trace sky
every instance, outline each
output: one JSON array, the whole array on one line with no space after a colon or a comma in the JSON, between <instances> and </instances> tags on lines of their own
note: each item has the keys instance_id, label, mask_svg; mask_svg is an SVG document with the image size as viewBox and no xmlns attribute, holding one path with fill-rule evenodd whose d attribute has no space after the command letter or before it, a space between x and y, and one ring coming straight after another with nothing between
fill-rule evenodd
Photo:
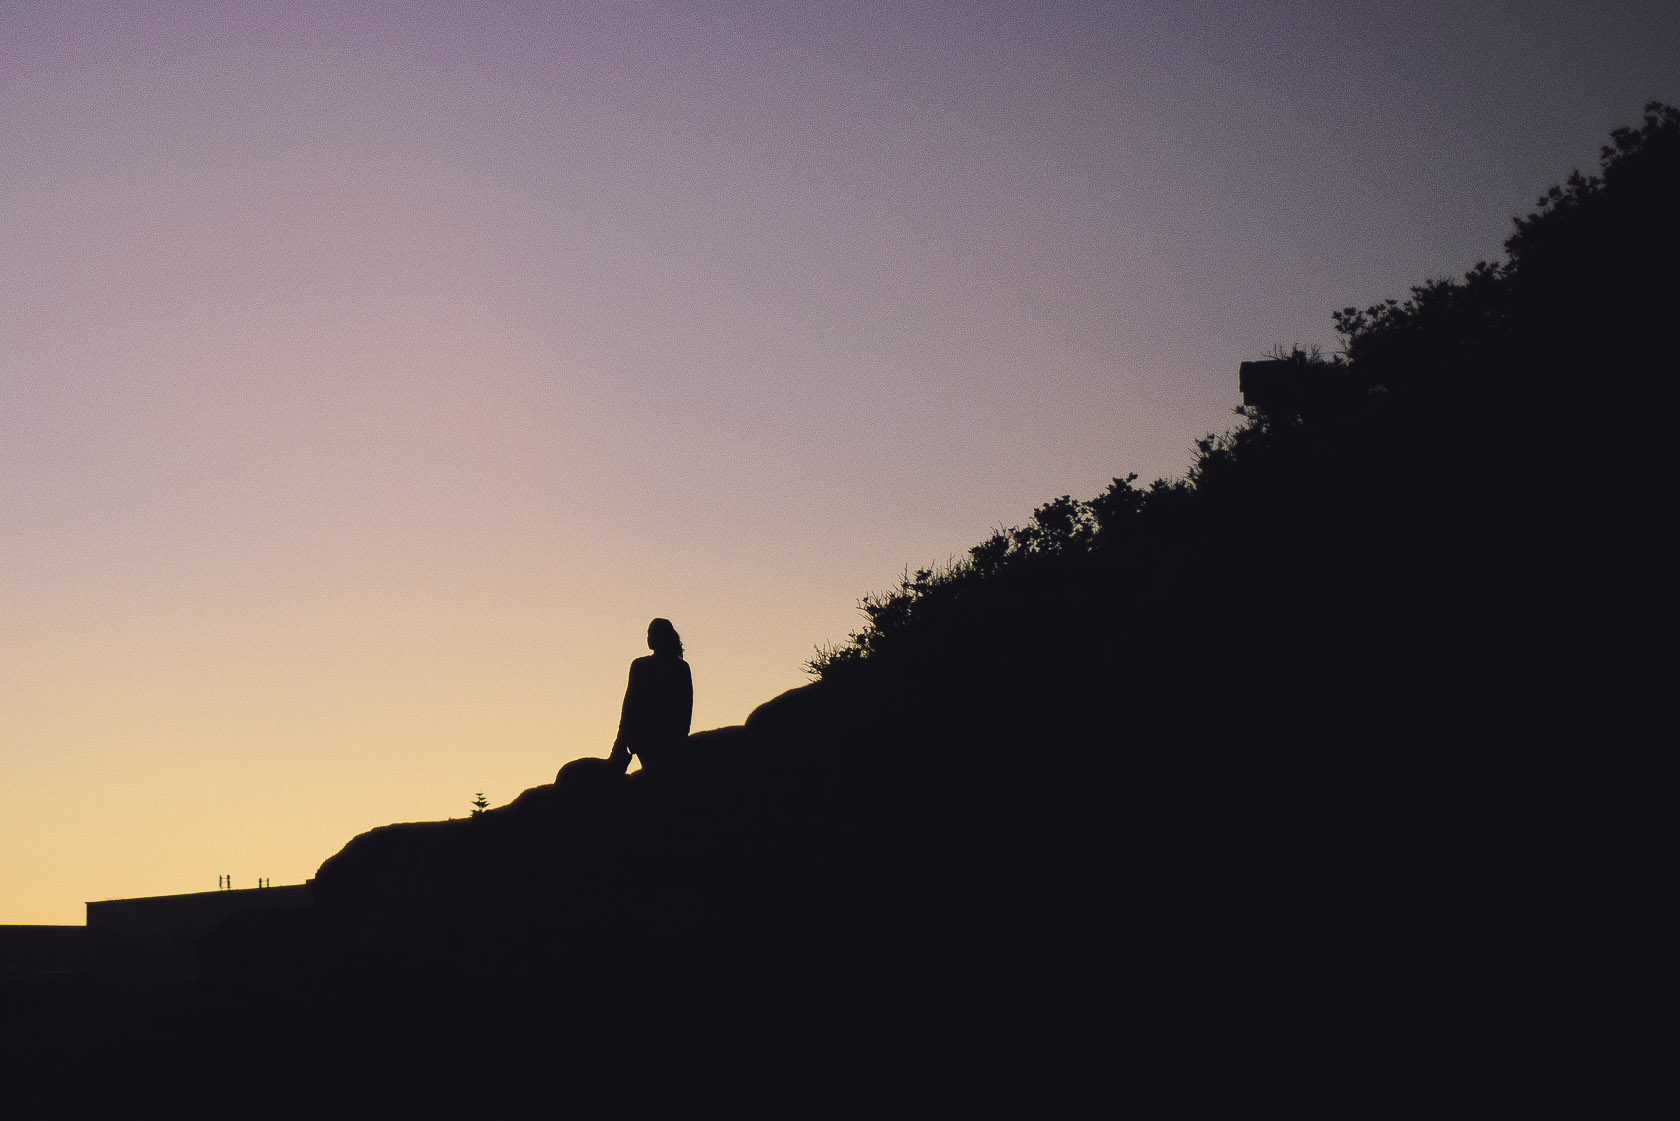
<instances>
[{"instance_id":1,"label":"sky","mask_svg":"<svg viewBox=\"0 0 1680 1121\"><path fill-rule=\"evenodd\" d=\"M1329 315L1496 256L1516 217L1654 99L1680 103L1680 6L1664 2L852 2L92 3L0 3L0 923L81 923L87 900L301 882L355 834L388 822L465 816L477 791L498 806L612 742L629 664L656 614L677 624L694 671L696 730L741 722L756 705L808 680L803 663L859 626L858 600L912 568L947 561L1056 496L1093 497L1116 475L1181 476L1197 437L1235 424L1237 364L1282 344L1337 346Z\"/></svg>"}]
</instances>

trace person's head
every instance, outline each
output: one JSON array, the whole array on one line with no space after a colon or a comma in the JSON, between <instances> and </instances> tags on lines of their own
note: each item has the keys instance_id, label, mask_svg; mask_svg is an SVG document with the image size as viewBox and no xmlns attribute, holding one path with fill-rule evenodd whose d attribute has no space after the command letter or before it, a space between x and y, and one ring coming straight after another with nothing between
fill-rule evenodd
<instances>
[{"instance_id":1,"label":"person's head","mask_svg":"<svg viewBox=\"0 0 1680 1121\"><path fill-rule=\"evenodd\" d=\"M683 647L679 636L671 622L663 618L655 618L649 624L647 634L647 644L656 654L682 657Z\"/></svg>"}]
</instances>

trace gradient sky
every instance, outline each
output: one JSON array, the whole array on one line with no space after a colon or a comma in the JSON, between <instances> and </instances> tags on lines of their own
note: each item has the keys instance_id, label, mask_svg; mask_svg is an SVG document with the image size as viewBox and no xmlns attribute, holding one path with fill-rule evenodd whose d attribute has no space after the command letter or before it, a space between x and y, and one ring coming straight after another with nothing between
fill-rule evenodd
<instances>
[{"instance_id":1,"label":"gradient sky","mask_svg":"<svg viewBox=\"0 0 1680 1121\"><path fill-rule=\"evenodd\" d=\"M946 560L1058 494L1092 497L1116 474L1179 475L1196 436L1231 425L1238 363L1278 344L1335 343L1329 313L1496 256L1511 220L1654 99L1680 102L1680 5L1652 3L645 2L641 3L0 3L0 922L82 922L84 900L303 880L355 833L391 821L463 816L477 790L501 805L578 755L605 754L648 618L668 615L685 637L696 684L696 729L740 722L755 705L801 682L812 649L857 627L857 600L910 567Z\"/></svg>"}]
</instances>

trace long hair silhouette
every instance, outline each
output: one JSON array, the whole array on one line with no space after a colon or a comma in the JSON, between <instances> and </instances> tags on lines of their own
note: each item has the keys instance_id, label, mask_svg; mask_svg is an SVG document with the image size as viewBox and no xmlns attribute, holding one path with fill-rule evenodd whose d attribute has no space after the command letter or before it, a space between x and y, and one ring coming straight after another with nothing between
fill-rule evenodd
<instances>
[{"instance_id":1,"label":"long hair silhouette","mask_svg":"<svg viewBox=\"0 0 1680 1121\"><path fill-rule=\"evenodd\" d=\"M663 618L654 618L649 625L647 635L647 645L657 655L683 658L684 648L679 635L670 621Z\"/></svg>"}]
</instances>

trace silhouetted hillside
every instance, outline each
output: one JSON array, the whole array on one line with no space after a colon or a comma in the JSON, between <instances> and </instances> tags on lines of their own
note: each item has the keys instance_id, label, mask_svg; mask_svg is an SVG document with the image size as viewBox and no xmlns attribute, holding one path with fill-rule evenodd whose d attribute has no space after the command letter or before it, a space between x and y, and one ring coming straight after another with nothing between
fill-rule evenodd
<instances>
[{"instance_id":1,"label":"silhouetted hillside","mask_svg":"<svg viewBox=\"0 0 1680 1121\"><path fill-rule=\"evenodd\" d=\"M467 820L387 826L355 839L319 869L314 909L229 923L204 944L205 986L168 996L146 1032L101 1028L100 1059L193 1051L212 1070L259 1053L305 1079L389 1106L540 1092L547 1107L572 1114L945 1117L1622 1115L1657 1083L1672 919L1674 758L1654 719L1659 683L1650 641L1670 633L1673 470L1654 391L1673 305L1680 113L1653 106L1641 129L1616 133L1598 180L1573 179L1516 228L1504 263L1415 289L1409 299L1340 314L1346 357L1281 354L1243 427L1203 443L1187 480L1139 489L1127 478L1087 504L1059 498L949 571L920 573L866 605L869 627L814 662L820 679L761 706L744 725L691 736L683 764L619 779L587 759L507 806ZM39 1065L74 1064L50 1036L18 1043Z\"/></svg>"},{"instance_id":2,"label":"silhouetted hillside","mask_svg":"<svg viewBox=\"0 0 1680 1121\"><path fill-rule=\"evenodd\" d=\"M937 657L934 650L996 651L996 619L1040 618L1066 596L1078 628L1097 621L1128 629L1136 610L1196 611L1223 596L1221 632L1263 626L1270 611L1386 616L1550 651L1610 678L1648 673L1645 643L1615 642L1581 655L1603 632L1658 640L1674 620L1667 574L1675 468L1661 400L1675 363L1671 330L1680 244L1680 113L1652 104L1641 128L1615 131L1598 177L1575 176L1543 197L1506 242L1508 260L1415 287L1407 298L1335 314L1346 352L1330 360L1297 351L1265 365L1288 368L1290 392L1251 395L1243 426L1201 442L1186 480L1137 487L1131 475L1088 503L1063 497L1040 508L1025 527L996 534L950 570L918 572L895 589L864 601L869 624L844 645L819 652L812 668L826 678L883 657ZM1368 654L1381 658L1377 626L1361 625ZM1293 643L1292 626L1266 632L1267 643ZM1087 603L1114 604L1113 614L1086 616Z\"/></svg>"}]
</instances>

